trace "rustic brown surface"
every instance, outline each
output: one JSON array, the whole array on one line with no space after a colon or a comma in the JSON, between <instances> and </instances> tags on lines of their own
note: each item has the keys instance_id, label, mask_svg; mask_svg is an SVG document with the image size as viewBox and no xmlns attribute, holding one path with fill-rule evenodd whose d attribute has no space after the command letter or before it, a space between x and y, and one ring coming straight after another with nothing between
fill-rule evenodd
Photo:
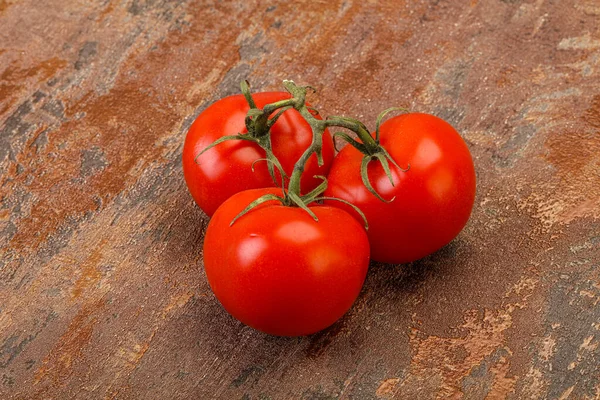
<instances>
[{"instance_id":1,"label":"rustic brown surface","mask_svg":"<svg viewBox=\"0 0 600 400\"><path fill-rule=\"evenodd\" d=\"M160 399L377 399L505 399L599 399L600 391L600 3L596 0L378 1L276 2L269 6L249 2L136 0L126 2L58 0L0 0L0 232L0 399ZM321 91L310 99L324 113L357 116L372 124L379 111L394 104L445 117L462 133L475 157L479 188L472 219L461 235L441 252L407 266L372 265L365 287L353 310L330 329L307 338L272 338L242 325L226 314L210 291L202 267L202 239L207 220L188 195L182 176L180 157L184 135L194 117L215 99L237 92L240 79L248 77L256 90L277 89L284 78L317 86Z\"/></svg>"}]
</instances>

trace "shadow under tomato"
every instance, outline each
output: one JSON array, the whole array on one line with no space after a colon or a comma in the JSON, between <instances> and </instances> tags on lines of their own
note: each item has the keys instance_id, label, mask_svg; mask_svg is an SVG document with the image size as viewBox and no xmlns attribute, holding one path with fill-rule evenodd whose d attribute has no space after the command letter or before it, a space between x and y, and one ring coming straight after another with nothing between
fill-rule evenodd
<instances>
[{"instance_id":1,"label":"shadow under tomato","mask_svg":"<svg viewBox=\"0 0 600 400\"><path fill-rule=\"evenodd\" d=\"M305 350L305 355L310 358L317 358L328 352L328 348L336 343L341 333L351 331L350 336L359 334L358 327L370 326L376 316L386 315L386 310L393 309L395 313L405 313L408 320L408 312L410 305L415 303L414 298L429 280L438 279L454 274L455 269L460 267L461 261L457 260L459 249L466 247L458 238L438 251L422 259L406 264L388 264L372 262L363 288L353 307L340 319L330 327L307 337L308 344Z\"/></svg>"},{"instance_id":2,"label":"shadow under tomato","mask_svg":"<svg viewBox=\"0 0 600 400\"><path fill-rule=\"evenodd\" d=\"M416 291L430 278L443 276L452 275L454 270L460 267L461 262L457 257L458 251L464 244L459 239L455 239L450 243L431 255L407 264L389 264L374 262L371 264L365 285L370 290L387 290L392 289L400 293L410 294Z\"/></svg>"}]
</instances>

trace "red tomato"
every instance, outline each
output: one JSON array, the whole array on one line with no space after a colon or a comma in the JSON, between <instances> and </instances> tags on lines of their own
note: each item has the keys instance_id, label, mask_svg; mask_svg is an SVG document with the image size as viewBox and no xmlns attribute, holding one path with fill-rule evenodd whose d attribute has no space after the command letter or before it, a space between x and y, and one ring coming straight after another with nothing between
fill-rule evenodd
<instances>
[{"instance_id":1,"label":"red tomato","mask_svg":"<svg viewBox=\"0 0 600 400\"><path fill-rule=\"evenodd\" d=\"M363 226L349 214L338 208L320 205L309 206L318 218L318 223L305 211L299 208L282 206L278 201L268 201L253 209L238 219L230 226L231 221L249 204L266 193L281 194L281 189L267 188L240 192L228 199L214 214L207 228L204 244L204 265L209 284L218 299L229 313L245 324L272 335L293 336L307 335L328 327L346 313L359 294L367 272L369 261L369 243Z\"/></svg>"},{"instance_id":2,"label":"red tomato","mask_svg":"<svg viewBox=\"0 0 600 400\"><path fill-rule=\"evenodd\" d=\"M246 99L240 94L221 99L210 106L198 116L187 134L183 151L183 169L186 182L193 199L207 215L211 216L220 205L233 194L248 189L276 186L268 171L267 163L263 161L256 163L253 173L251 166L255 160L265 158L265 152L257 145L249 141L239 140L226 141L207 151L195 160L198 154L217 139L224 136L247 132L245 125L245 118L249 108ZM285 112L271 128L271 138L273 152L280 162L286 174L290 175L295 163L312 142L312 131L308 124L296 110L291 109ZM316 155L313 155L307 164L305 173L301 183L302 192L307 193L320 184L321 180L314 178L315 175L326 175L330 167L334 154L333 142L330 134L326 132L323 137L323 167L318 166ZM286 92L264 92L251 95L259 109L270 103L292 97Z\"/></svg>"},{"instance_id":3,"label":"red tomato","mask_svg":"<svg viewBox=\"0 0 600 400\"><path fill-rule=\"evenodd\" d=\"M363 154L351 146L346 146L335 158L328 177L329 185L324 195L341 198L354 204L365 214L369 224L368 234L371 247L371 256L374 260L390 263L404 263L416 260L436 251L451 241L462 230L470 215L475 198L476 180L472 158L465 143L453 127L440 118L428 114L412 113L391 118L380 126L380 144L401 167L410 164L410 170L404 172L390 164L395 187L391 185L379 160L372 160L368 167L368 175L375 190L386 200L395 199L388 203L382 202L366 189L361 179L360 168ZM331 205L345 208L359 218L356 213L340 203L331 202Z\"/></svg>"}]
</instances>

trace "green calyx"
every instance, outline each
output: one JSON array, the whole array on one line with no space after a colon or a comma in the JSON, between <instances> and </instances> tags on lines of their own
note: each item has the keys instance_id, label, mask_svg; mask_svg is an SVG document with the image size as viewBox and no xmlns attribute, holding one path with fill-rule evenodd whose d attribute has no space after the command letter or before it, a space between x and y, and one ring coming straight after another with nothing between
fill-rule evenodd
<instances>
[{"instance_id":1,"label":"green calyx","mask_svg":"<svg viewBox=\"0 0 600 400\"><path fill-rule=\"evenodd\" d=\"M338 137L364 154L360 167L361 179L367 190L380 200L386 202L394 201L395 197L389 200L384 199L374 188L370 181L368 174L368 166L373 161L378 161L382 166L392 186L395 186L389 163L391 162L396 168L403 172L407 172L410 168L410 164L405 168L401 168L384 147L380 145L380 126L385 116L392 111L403 111L408 112L408 110L401 108L394 107L385 110L377 116L375 138L373 138L364 124L357 120L345 117L331 117L327 119L327 125L342 127L353 131L358 137L360 141L343 132L335 132L334 138Z\"/></svg>"},{"instance_id":2,"label":"green calyx","mask_svg":"<svg viewBox=\"0 0 600 400\"><path fill-rule=\"evenodd\" d=\"M365 229L368 230L368 222L363 212L357 207L351 203L345 200L333 197L325 196L321 196L327 187L327 178L323 176L315 176L315 178L321 178L323 182L306 195L301 196L286 190L282 187L282 196L278 196L274 194L266 194L253 201L245 208L230 222L230 227L240 218L252 210L264 203L270 201L278 201L281 205L289 207L298 207L304 210L312 217L315 222L318 222L318 218L309 206L314 203L321 203L326 200L331 201L339 201L351 207L360 215L364 222Z\"/></svg>"},{"instance_id":3,"label":"green calyx","mask_svg":"<svg viewBox=\"0 0 600 400\"><path fill-rule=\"evenodd\" d=\"M279 161L272 152L270 129L274 125L284 112L293 107L294 99L288 99L269 104L262 109L258 108L252 97L248 81L242 81L240 86L243 94L250 107L245 119L247 133L241 133L221 137L201 151L195 158L195 162L198 163L199 158L208 150L226 141L235 140L241 140L253 142L265 151L265 157L269 161L267 166L270 176L276 184L276 179L275 168L279 170L283 179L288 178L281 166Z\"/></svg>"}]
</instances>

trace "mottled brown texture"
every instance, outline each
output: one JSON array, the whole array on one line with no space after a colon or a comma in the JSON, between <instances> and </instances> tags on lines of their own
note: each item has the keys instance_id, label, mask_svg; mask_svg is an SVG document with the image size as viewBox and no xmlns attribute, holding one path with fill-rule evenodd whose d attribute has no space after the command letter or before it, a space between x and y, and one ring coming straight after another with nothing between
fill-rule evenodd
<instances>
[{"instance_id":1,"label":"mottled brown texture","mask_svg":"<svg viewBox=\"0 0 600 400\"><path fill-rule=\"evenodd\" d=\"M0 399L188 399L460 399L600 399L600 6L596 0L384 1L273 2L268 5L251 2L135 0L119 2L0 0ZM344 114L362 118L372 127L378 112L394 104L446 118L462 133L475 159L479 191L471 221L455 241L434 255L408 265L372 265L363 292L350 312L330 329L306 338L274 338L245 327L226 314L211 292L202 269L202 241L207 219L191 200L183 181L180 158L184 136L195 116L214 100L237 91L240 79L249 78L255 90L279 89L284 77L316 86L320 91L310 99L325 115Z\"/></svg>"}]
</instances>

